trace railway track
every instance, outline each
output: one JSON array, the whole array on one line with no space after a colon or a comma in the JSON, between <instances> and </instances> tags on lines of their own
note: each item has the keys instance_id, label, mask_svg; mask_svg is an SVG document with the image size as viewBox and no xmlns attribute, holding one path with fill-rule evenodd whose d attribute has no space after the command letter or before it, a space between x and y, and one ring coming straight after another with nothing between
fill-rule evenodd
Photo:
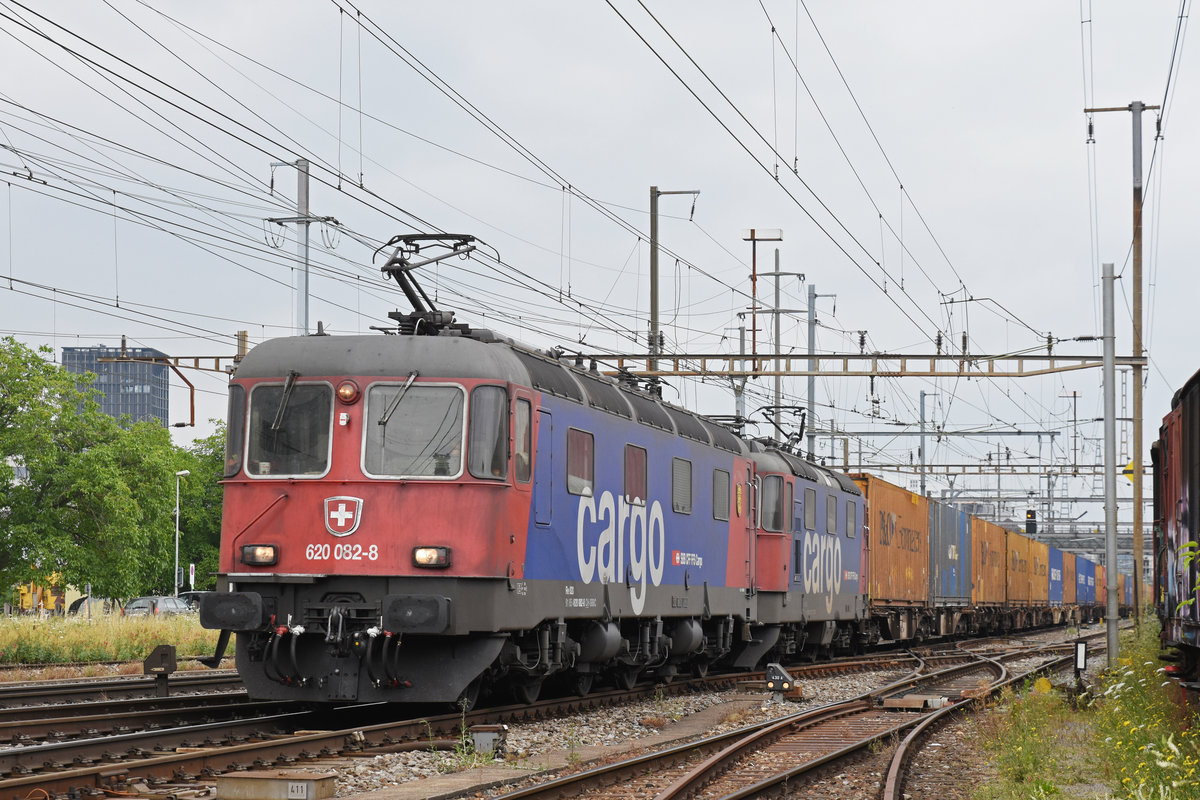
<instances>
[{"instance_id":1,"label":"railway track","mask_svg":"<svg viewBox=\"0 0 1200 800\"><path fill-rule=\"evenodd\" d=\"M42 681L26 681L0 684L0 708L41 704L53 704L155 696L159 688L154 675L129 676ZM171 694L237 691L243 686L235 670L215 670L206 672L179 673L169 676L167 685Z\"/></svg>"},{"instance_id":2,"label":"railway track","mask_svg":"<svg viewBox=\"0 0 1200 800\"><path fill-rule=\"evenodd\" d=\"M916 753L920 737L940 721L1000 687L1024 677L1029 671L1011 674L1003 662L1029 662L1038 648L1020 647L992 656L960 650L961 664L929 670L929 666L954 654L930 652L910 677L845 702L808 710L787 717L597 768L501 795L504 800L550 800L554 798L618 798L633 795L665 800L680 798L738 798L804 794L805 781L828 766L876 744L904 737L890 769L885 800L901 799L906 768ZM1049 669L1072 660L1059 645L1046 647L1038 669Z\"/></svg>"},{"instance_id":3,"label":"railway track","mask_svg":"<svg viewBox=\"0 0 1200 800\"><path fill-rule=\"evenodd\" d=\"M50 709L63 715L22 729L21 709L0 710L0 729L15 732L14 745L0 751L0 798L22 798L36 794L63 795L73 792L123 791L132 786L177 785L234 770L295 766L347 756L372 755L412 748L414 742L453 736L464 725L540 720L667 694L728 687L762 678L761 674L741 674L683 681L667 686L640 686L631 691L598 692L583 698L550 699L533 703L411 719L394 719L395 710L383 704L351 707L343 717L309 709L250 704L242 695L230 696L224 705L211 696L139 699L122 720L109 720L104 728L92 728L98 706L73 706L83 714L66 715L67 706L35 706L25 709L30 724ZM872 670L907 670L939 673L944 679L970 673L969 661L979 657L955 648L929 648L919 655L894 653L789 667L798 679ZM187 700L198 700L197 707L188 711L210 721L172 724L173 715L187 709ZM144 709L160 710L142 730L123 730L128 720L143 716ZM897 695L913 694L913 686L894 686ZM979 687L980 677L967 678L965 690ZM212 720L224 712L240 717L235 720Z\"/></svg>"},{"instance_id":4,"label":"railway track","mask_svg":"<svg viewBox=\"0 0 1200 800\"><path fill-rule=\"evenodd\" d=\"M118 718L114 712L95 713L103 704L40 706L0 710L0 730L15 732L14 745L0 749L0 798L25 797L31 793L52 795L120 787L130 781L150 784L191 780L233 770L293 765L340 755L369 755L410 748L412 744L454 735L462 726L538 720L657 696L734 687L735 683L762 681L763 673L738 673L661 685L642 685L628 691L616 690L575 697L410 719L390 719L397 712L385 704L347 707L334 711L251 703L241 694L221 705L213 695L122 701L130 710ZM908 654L887 654L796 666L796 674L815 677L866 671L900 669L919 662ZM238 719L171 725L184 713L213 717L224 712L237 715ZM135 731L124 727L139 717L148 722ZM59 714L57 718L41 719L47 709ZM69 708L82 712L73 716L65 714Z\"/></svg>"}]
</instances>

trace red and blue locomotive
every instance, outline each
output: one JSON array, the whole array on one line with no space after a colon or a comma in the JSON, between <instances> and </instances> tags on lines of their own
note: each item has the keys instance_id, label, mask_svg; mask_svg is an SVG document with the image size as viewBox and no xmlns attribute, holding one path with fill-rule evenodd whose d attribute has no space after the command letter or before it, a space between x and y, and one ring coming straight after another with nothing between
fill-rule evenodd
<instances>
[{"instance_id":1,"label":"red and blue locomotive","mask_svg":"<svg viewBox=\"0 0 1200 800\"><path fill-rule=\"evenodd\" d=\"M1164 418L1158 439L1151 448L1154 471L1154 521L1155 607L1163 625L1163 645L1176 650L1178 662L1172 672L1192 689L1200 689L1200 514L1190 507L1200 496L1200 372L1196 372L1174 395L1169 413Z\"/></svg>"},{"instance_id":2,"label":"red and blue locomotive","mask_svg":"<svg viewBox=\"0 0 1200 800\"><path fill-rule=\"evenodd\" d=\"M498 686L527 701L555 675L583 693L597 676L624 686L647 674L703 673L716 660L751 667L768 652L855 646L868 638L862 557L863 498L851 479L734 435L731 430L588 370L477 331L447 326L437 335L308 336L267 341L244 357L231 387L220 571L229 591L205 598L203 625L237 633L237 661L252 696L323 700L454 701Z\"/></svg>"}]
</instances>

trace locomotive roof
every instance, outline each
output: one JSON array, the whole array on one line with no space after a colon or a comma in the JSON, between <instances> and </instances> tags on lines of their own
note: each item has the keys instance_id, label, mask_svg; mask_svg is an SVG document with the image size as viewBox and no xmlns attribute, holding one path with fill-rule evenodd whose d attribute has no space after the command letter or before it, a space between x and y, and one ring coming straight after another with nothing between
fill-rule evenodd
<instances>
[{"instance_id":1,"label":"locomotive roof","mask_svg":"<svg viewBox=\"0 0 1200 800\"><path fill-rule=\"evenodd\" d=\"M472 338L455 336L397 336L376 334L345 336L314 335L271 339L257 346L244 357L236 372L239 378L283 377L291 370L297 370L301 376L338 376L342 375L385 376L405 375L415 369L424 377L448 377L474 379L493 379L527 383L529 376L509 347L490 345Z\"/></svg>"},{"instance_id":2,"label":"locomotive roof","mask_svg":"<svg viewBox=\"0 0 1200 800\"><path fill-rule=\"evenodd\" d=\"M283 378L293 369L303 377L355 375L360 376L403 376L415 369L424 378L503 380L529 386L633 420L678 434L740 455L748 452L745 442L724 427L681 408L632 391L606 376L565 365L562 361L479 331L463 335L414 336L410 335L313 335L271 339L255 347L243 359L237 369L238 378Z\"/></svg>"}]
</instances>

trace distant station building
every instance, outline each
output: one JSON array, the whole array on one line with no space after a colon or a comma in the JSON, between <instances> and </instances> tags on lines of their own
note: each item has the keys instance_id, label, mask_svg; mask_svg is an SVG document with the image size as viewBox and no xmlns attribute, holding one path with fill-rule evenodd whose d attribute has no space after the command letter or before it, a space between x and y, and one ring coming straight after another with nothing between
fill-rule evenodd
<instances>
[{"instance_id":1,"label":"distant station building","mask_svg":"<svg viewBox=\"0 0 1200 800\"><path fill-rule=\"evenodd\" d=\"M62 364L69 372L80 374L91 372L98 375L94 385L103 394L99 399L102 411L118 419L127 414L133 422L156 420L164 426L169 425L169 369L166 365L133 361L100 362L101 358L161 358L167 355L153 348L125 348L97 346L93 347L64 347L62 351Z\"/></svg>"}]
</instances>

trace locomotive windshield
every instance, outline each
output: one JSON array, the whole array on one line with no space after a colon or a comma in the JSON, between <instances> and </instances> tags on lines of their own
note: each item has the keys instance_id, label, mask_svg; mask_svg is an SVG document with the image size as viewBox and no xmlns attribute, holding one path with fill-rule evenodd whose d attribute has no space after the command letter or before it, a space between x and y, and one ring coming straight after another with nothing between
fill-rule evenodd
<instances>
[{"instance_id":1,"label":"locomotive windshield","mask_svg":"<svg viewBox=\"0 0 1200 800\"><path fill-rule=\"evenodd\" d=\"M463 391L457 387L414 384L405 391L404 384L392 385L376 384L368 389L366 414L365 473L378 476L428 477L455 477L462 471L463 414Z\"/></svg>"},{"instance_id":2,"label":"locomotive windshield","mask_svg":"<svg viewBox=\"0 0 1200 800\"><path fill-rule=\"evenodd\" d=\"M281 384L256 386L251 394L249 426L249 444L246 460L247 473L256 476L320 476L329 468L333 388L327 384L292 382L286 386Z\"/></svg>"}]
</instances>

